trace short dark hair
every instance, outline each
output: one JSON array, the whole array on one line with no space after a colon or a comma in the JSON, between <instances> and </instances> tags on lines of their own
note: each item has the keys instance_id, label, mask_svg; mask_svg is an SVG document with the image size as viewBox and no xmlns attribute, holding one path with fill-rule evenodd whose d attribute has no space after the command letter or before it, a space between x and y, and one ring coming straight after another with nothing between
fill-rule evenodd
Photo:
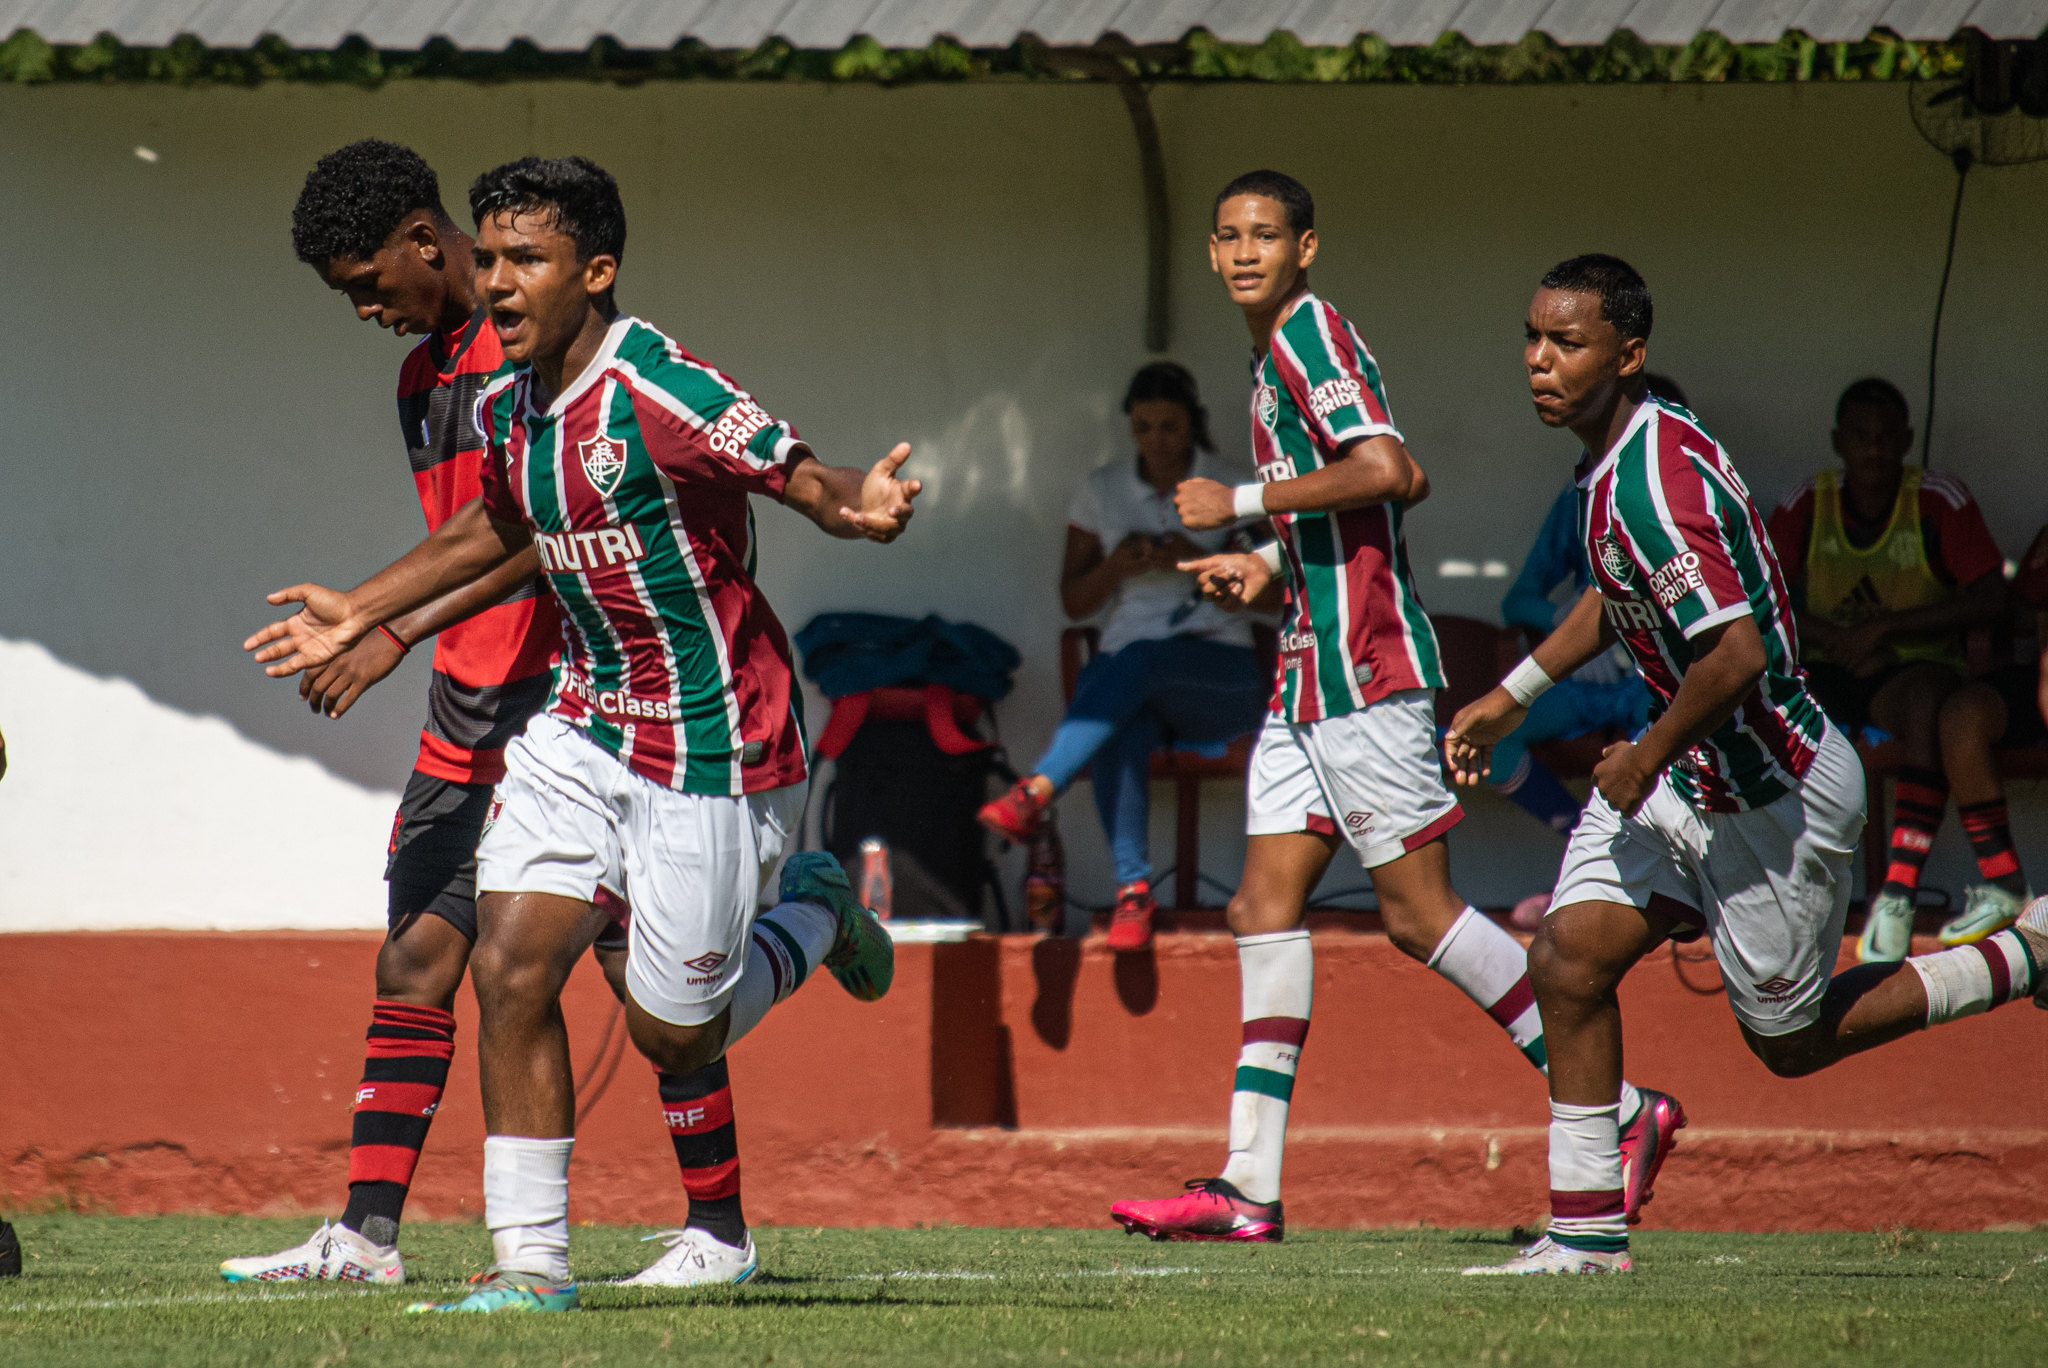
<instances>
[{"instance_id":1,"label":"short dark hair","mask_svg":"<svg viewBox=\"0 0 2048 1368\"><path fill-rule=\"evenodd\" d=\"M1289 228L1298 236L1314 228L1314 202L1311 193L1301 182L1283 173L1263 169L1249 172L1235 178L1219 192L1212 207L1212 225L1216 213L1227 200L1238 196L1255 195L1272 199L1281 205L1286 214Z\"/></svg>"},{"instance_id":2,"label":"short dark hair","mask_svg":"<svg viewBox=\"0 0 2048 1368\"><path fill-rule=\"evenodd\" d=\"M1690 409L1689 401L1684 390L1679 383L1667 375L1645 371L1642 377L1648 392L1655 397L1675 403L1681 407Z\"/></svg>"},{"instance_id":3,"label":"short dark hair","mask_svg":"<svg viewBox=\"0 0 2048 1368\"><path fill-rule=\"evenodd\" d=\"M1910 407L1904 393L1891 381L1873 376L1859 379L1845 388L1838 400L1835 411L1835 423L1839 426L1846 410L1852 407L1891 407L1896 409L1902 426L1910 423Z\"/></svg>"},{"instance_id":4,"label":"short dark hair","mask_svg":"<svg viewBox=\"0 0 2048 1368\"><path fill-rule=\"evenodd\" d=\"M526 157L502 165L480 175L469 190L469 206L479 228L485 219L498 213L545 213L550 226L574 239L580 262L605 254L622 261L626 235L625 215L616 180L595 162L583 157L540 158Z\"/></svg>"},{"instance_id":5,"label":"short dark hair","mask_svg":"<svg viewBox=\"0 0 2048 1368\"><path fill-rule=\"evenodd\" d=\"M1552 267L1539 282L1542 288L1597 295L1601 302L1601 316L1625 338L1650 338L1653 320L1653 306L1649 288L1638 272L1628 262L1609 254L1593 253L1577 256Z\"/></svg>"},{"instance_id":6,"label":"short dark hair","mask_svg":"<svg viewBox=\"0 0 2048 1368\"><path fill-rule=\"evenodd\" d=\"M1179 404L1188 413L1193 444L1203 450L1213 450L1207 422L1207 412L1200 400L1196 380L1186 368L1172 361L1160 360L1145 365L1131 378L1123 403L1123 412L1128 415L1136 402L1167 401Z\"/></svg>"},{"instance_id":7,"label":"short dark hair","mask_svg":"<svg viewBox=\"0 0 2048 1368\"><path fill-rule=\"evenodd\" d=\"M445 224L450 221L441 200L437 176L423 158L406 146L375 139L361 139L321 157L307 176L292 213L292 245L300 261L319 267L335 260L363 261L378 253L408 215L424 208Z\"/></svg>"}]
</instances>

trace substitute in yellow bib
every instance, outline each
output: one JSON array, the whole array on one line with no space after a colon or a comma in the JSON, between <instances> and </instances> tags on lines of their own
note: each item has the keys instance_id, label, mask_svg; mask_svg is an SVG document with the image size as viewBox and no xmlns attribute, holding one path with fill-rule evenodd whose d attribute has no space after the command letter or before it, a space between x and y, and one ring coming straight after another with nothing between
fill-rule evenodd
<instances>
[{"instance_id":1,"label":"substitute in yellow bib","mask_svg":"<svg viewBox=\"0 0 2048 1368\"><path fill-rule=\"evenodd\" d=\"M1959 479L1907 466L1914 439L1906 398L1890 382L1869 377L1848 386L1838 402L1832 443L1842 465L1805 481L1770 517L1769 530L1790 583L1811 691L1827 713L1853 736L1872 725L1900 739L1905 753L1896 784L1896 815L1885 882L1870 904L1859 949L1865 961L1896 961L1907 953L1921 871L1953 788L1986 883L1969 891L1966 910L1943 930L1951 945L1983 938L2017 917L2025 893L2000 795L1985 745L1953 747L1957 755L1944 756L1941 710L1966 677L1965 634L1999 619L2006 605L2003 560L1974 498Z\"/></svg>"}]
</instances>

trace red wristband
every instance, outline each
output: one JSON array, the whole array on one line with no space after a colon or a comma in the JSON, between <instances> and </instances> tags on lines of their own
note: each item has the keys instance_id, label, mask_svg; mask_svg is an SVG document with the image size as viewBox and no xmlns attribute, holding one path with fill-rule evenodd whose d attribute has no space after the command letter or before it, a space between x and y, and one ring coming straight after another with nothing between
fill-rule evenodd
<instances>
[{"instance_id":1,"label":"red wristband","mask_svg":"<svg viewBox=\"0 0 2048 1368\"><path fill-rule=\"evenodd\" d=\"M400 649L402 655L409 654L410 646L404 641L387 625L379 624L376 630L382 633L395 645Z\"/></svg>"}]
</instances>

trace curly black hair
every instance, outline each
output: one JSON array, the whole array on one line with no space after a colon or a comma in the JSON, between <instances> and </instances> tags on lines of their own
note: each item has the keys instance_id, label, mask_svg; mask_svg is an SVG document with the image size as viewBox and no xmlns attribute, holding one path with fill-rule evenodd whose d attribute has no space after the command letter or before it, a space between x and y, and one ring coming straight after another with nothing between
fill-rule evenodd
<instances>
[{"instance_id":1,"label":"curly black hair","mask_svg":"<svg viewBox=\"0 0 2048 1368\"><path fill-rule=\"evenodd\" d=\"M1622 338L1649 338L1653 322L1653 306L1650 290L1642 277L1629 263L1615 256L1591 252L1567 260L1551 268L1540 280L1541 288L1597 295L1601 301L1601 317L1613 325Z\"/></svg>"},{"instance_id":2,"label":"curly black hair","mask_svg":"<svg viewBox=\"0 0 2048 1368\"><path fill-rule=\"evenodd\" d=\"M1298 236L1314 228L1315 211L1313 198L1307 187L1293 177L1277 171L1262 169L1240 175L1227 184L1217 195L1212 208L1212 223L1216 211L1228 200L1242 195L1255 195L1269 198L1280 204L1286 213L1289 227Z\"/></svg>"},{"instance_id":3,"label":"curly black hair","mask_svg":"<svg viewBox=\"0 0 2048 1368\"><path fill-rule=\"evenodd\" d=\"M292 245L299 260L318 267L335 260L362 261L378 252L408 215L424 208L444 223L451 222L442 204L436 173L415 151L401 145L375 139L362 139L321 157L307 177L292 213Z\"/></svg>"},{"instance_id":4,"label":"curly black hair","mask_svg":"<svg viewBox=\"0 0 2048 1368\"><path fill-rule=\"evenodd\" d=\"M622 261L626 235L625 215L616 180L595 162L583 157L541 158L525 157L492 169L479 176L469 191L470 210L479 228L488 216L508 211L516 213L545 212L549 225L575 240L579 262L604 254Z\"/></svg>"}]
</instances>

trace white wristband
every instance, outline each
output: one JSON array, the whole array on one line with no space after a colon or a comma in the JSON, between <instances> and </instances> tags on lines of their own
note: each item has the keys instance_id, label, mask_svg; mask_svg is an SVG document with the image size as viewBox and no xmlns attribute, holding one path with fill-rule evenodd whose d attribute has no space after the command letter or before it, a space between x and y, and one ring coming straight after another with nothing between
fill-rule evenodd
<instances>
[{"instance_id":1,"label":"white wristband","mask_svg":"<svg viewBox=\"0 0 2048 1368\"><path fill-rule=\"evenodd\" d=\"M1553 686L1555 682L1531 656L1523 659L1502 681L1502 685L1520 706L1528 707L1543 693Z\"/></svg>"},{"instance_id":2,"label":"white wristband","mask_svg":"<svg viewBox=\"0 0 2048 1368\"><path fill-rule=\"evenodd\" d=\"M1265 485L1262 481L1235 486L1233 495L1234 517L1241 520L1266 517L1265 496Z\"/></svg>"},{"instance_id":3,"label":"white wristband","mask_svg":"<svg viewBox=\"0 0 2048 1368\"><path fill-rule=\"evenodd\" d=\"M1279 541L1275 540L1256 548L1254 552L1268 567L1271 572L1277 575L1281 569L1281 554Z\"/></svg>"}]
</instances>

